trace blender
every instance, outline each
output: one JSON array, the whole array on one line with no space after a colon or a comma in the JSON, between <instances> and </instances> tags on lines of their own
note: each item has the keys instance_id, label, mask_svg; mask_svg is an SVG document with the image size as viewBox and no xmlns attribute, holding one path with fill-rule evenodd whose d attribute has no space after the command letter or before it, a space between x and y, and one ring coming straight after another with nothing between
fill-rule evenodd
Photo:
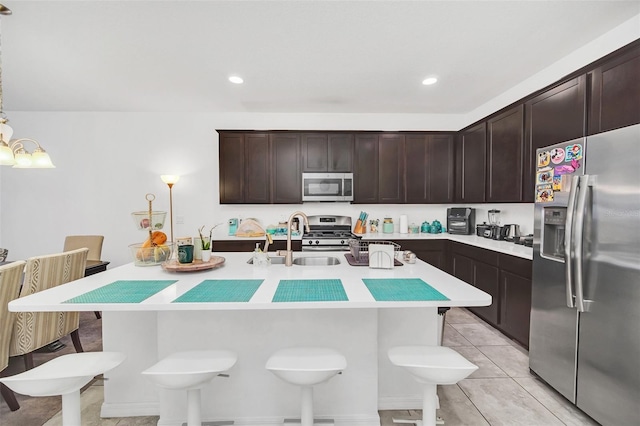
<instances>
[{"instance_id":1,"label":"blender","mask_svg":"<svg viewBox=\"0 0 640 426\"><path fill-rule=\"evenodd\" d=\"M490 234L491 239L500 239L501 234L500 231L500 210L494 209L488 211L488 219L491 233Z\"/></svg>"}]
</instances>

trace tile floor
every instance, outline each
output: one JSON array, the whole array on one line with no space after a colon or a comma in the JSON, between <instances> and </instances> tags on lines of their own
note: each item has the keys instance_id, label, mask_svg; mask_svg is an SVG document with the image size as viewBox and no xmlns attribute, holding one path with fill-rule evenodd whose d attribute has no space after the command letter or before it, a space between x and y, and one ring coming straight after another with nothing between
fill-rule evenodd
<instances>
[{"instance_id":1,"label":"tile floor","mask_svg":"<svg viewBox=\"0 0 640 426\"><path fill-rule=\"evenodd\" d=\"M455 308L447 312L443 345L453 348L480 367L471 376L455 385L438 387L441 407L439 414L448 426L466 425L479 426L483 425L528 426L576 425L598 425L596 423L535 377L529 372L527 351L485 323L467 310ZM158 417L143 417L100 419L99 412L103 397L101 382L97 382L82 394L83 415L83 425L134 426L156 425ZM420 416L420 410L414 411L380 411L381 426L392 426L392 417ZM61 426L61 417L59 412L44 426Z\"/></svg>"}]
</instances>

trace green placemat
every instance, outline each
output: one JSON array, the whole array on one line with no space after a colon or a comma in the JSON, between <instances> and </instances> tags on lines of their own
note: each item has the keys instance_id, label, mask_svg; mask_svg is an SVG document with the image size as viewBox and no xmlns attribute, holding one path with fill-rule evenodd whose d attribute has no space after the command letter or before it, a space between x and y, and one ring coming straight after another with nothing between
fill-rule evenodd
<instances>
[{"instance_id":1,"label":"green placemat","mask_svg":"<svg viewBox=\"0 0 640 426\"><path fill-rule=\"evenodd\" d=\"M401 279L363 279L363 281L376 301L431 301L450 300L421 279L417 278L403 278Z\"/></svg>"},{"instance_id":2,"label":"green placemat","mask_svg":"<svg viewBox=\"0 0 640 426\"><path fill-rule=\"evenodd\" d=\"M178 280L120 280L65 301L62 303L139 303L169 286Z\"/></svg>"},{"instance_id":3,"label":"green placemat","mask_svg":"<svg viewBox=\"0 0 640 426\"><path fill-rule=\"evenodd\" d=\"M254 280L205 280L173 301L173 303L224 302L248 302L264 280L262 279Z\"/></svg>"},{"instance_id":4,"label":"green placemat","mask_svg":"<svg viewBox=\"0 0 640 426\"><path fill-rule=\"evenodd\" d=\"M307 280L280 280L277 290L271 302L304 302L327 301L347 301L348 299L343 287L340 279L311 279Z\"/></svg>"}]
</instances>

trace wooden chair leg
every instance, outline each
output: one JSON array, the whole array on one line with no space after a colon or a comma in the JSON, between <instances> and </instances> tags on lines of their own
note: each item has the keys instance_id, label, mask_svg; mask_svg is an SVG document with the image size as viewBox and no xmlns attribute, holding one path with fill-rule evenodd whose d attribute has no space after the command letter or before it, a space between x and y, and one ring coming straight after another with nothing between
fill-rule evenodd
<instances>
[{"instance_id":1,"label":"wooden chair leg","mask_svg":"<svg viewBox=\"0 0 640 426\"><path fill-rule=\"evenodd\" d=\"M29 370L33 368L34 367L33 358L33 354L31 351L30 353L24 354L23 357L25 365L25 370Z\"/></svg>"},{"instance_id":2,"label":"wooden chair leg","mask_svg":"<svg viewBox=\"0 0 640 426\"><path fill-rule=\"evenodd\" d=\"M99 311L94 311L94 313L96 317L96 319L101 319L101 312Z\"/></svg>"},{"instance_id":3,"label":"wooden chair leg","mask_svg":"<svg viewBox=\"0 0 640 426\"><path fill-rule=\"evenodd\" d=\"M10 411L14 411L19 410L20 406L12 390L5 386L4 384L0 383L0 392L3 398L9 407Z\"/></svg>"},{"instance_id":4,"label":"wooden chair leg","mask_svg":"<svg viewBox=\"0 0 640 426\"><path fill-rule=\"evenodd\" d=\"M84 351L80 341L78 329L76 329L70 334L72 339L73 344L76 351L77 353L84 352Z\"/></svg>"}]
</instances>

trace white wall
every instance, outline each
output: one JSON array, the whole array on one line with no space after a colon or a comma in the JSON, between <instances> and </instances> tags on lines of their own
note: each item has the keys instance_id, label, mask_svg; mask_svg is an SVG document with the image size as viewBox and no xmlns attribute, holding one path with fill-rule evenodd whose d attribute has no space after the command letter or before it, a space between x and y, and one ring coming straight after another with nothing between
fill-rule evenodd
<instances>
[{"instance_id":1,"label":"white wall","mask_svg":"<svg viewBox=\"0 0 640 426\"><path fill-rule=\"evenodd\" d=\"M490 113L545 85L590 62L640 36L640 19L636 18L605 35L577 53L557 63L467 116L404 114L220 114L178 112L174 113L64 112L6 112L17 137L30 137L41 142L56 164L57 169L25 170L0 167L0 246L10 249L10 259L23 259L31 256L61 251L66 234L105 234L103 257L116 266L130 261L127 245L145 240L145 234L135 228L129 213L147 208L145 194L154 193L157 197L154 210L169 210L168 187L160 181L160 174L174 173L183 176L174 188L174 219L182 218L183 224L174 224L175 236L196 235L198 227L204 225L208 228L231 217L258 217L266 225L274 223L301 207L308 214L329 213L346 214L355 218L362 209L374 217L408 215L410 223L437 219L444 223L447 205L385 205L316 204L269 206L220 206L218 202L218 150L216 129L418 130L457 130ZM533 207L529 204L479 205L478 220L483 221L489 208L495 207L503 210L503 223L519 223L525 232L532 232ZM227 228L224 224L218 231L224 234Z\"/></svg>"}]
</instances>

